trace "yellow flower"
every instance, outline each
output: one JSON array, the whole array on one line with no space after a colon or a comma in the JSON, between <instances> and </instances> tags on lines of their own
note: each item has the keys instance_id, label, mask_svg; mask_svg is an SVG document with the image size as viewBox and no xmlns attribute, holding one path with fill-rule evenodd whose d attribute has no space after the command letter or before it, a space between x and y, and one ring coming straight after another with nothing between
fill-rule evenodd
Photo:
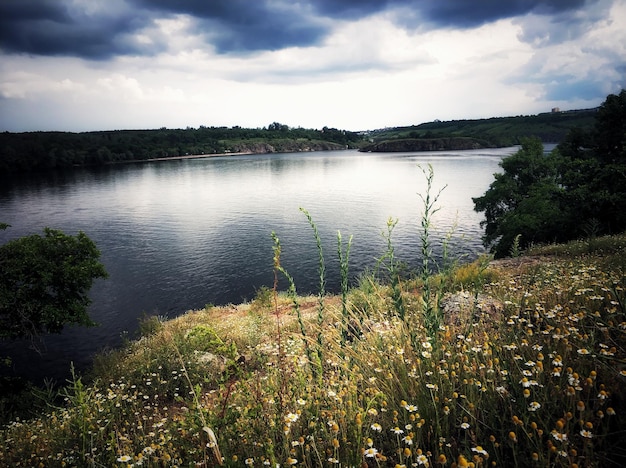
<instances>
[{"instance_id":1,"label":"yellow flower","mask_svg":"<svg viewBox=\"0 0 626 468\"><path fill-rule=\"evenodd\" d=\"M511 431L510 433L509 431L509 439L513 441L513 442L517 442L517 437L515 433L516 432Z\"/></svg>"}]
</instances>

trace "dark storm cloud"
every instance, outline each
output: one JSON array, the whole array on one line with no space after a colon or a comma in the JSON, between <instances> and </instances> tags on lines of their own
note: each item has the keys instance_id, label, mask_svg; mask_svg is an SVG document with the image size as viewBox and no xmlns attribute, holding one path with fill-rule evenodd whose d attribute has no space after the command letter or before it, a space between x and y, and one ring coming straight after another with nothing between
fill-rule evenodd
<instances>
[{"instance_id":1,"label":"dark storm cloud","mask_svg":"<svg viewBox=\"0 0 626 468\"><path fill-rule=\"evenodd\" d=\"M166 47L167 37L153 38L152 42L138 41L136 35L154 24L154 20L184 14L193 18L190 32L204 38L207 44L220 53L231 53L281 49L285 47L314 45L322 41L329 32L333 22L358 19L384 11L390 11L402 27L426 29L441 27L454 29L475 27L495 20L522 15L532 12L542 15L556 15L581 9L585 4L585 0L305 0L296 2L289 0L119 0L104 3L105 8L92 11L97 2L70 2L55 0L0 0L0 50L11 53L27 53L37 55L64 55L95 59L104 59L118 55L155 53Z\"/></svg>"},{"instance_id":2,"label":"dark storm cloud","mask_svg":"<svg viewBox=\"0 0 626 468\"><path fill-rule=\"evenodd\" d=\"M221 53L264 50L275 50L288 46L305 46L314 44L327 33L328 28L320 23L306 6L302 7L291 1L280 3L274 1L250 0L132 0L139 7L158 13L175 14L186 14L195 17L197 25L194 32L199 33Z\"/></svg>"},{"instance_id":3,"label":"dark storm cloud","mask_svg":"<svg viewBox=\"0 0 626 468\"><path fill-rule=\"evenodd\" d=\"M128 9L116 10L112 2L107 12L90 13L76 5L72 8L68 3L56 0L1 0L0 5L0 49L6 52L50 56L63 55L84 57L94 59L105 59L115 55L146 53L146 46L135 42L131 34L147 25L147 19Z\"/></svg>"},{"instance_id":4,"label":"dark storm cloud","mask_svg":"<svg viewBox=\"0 0 626 468\"><path fill-rule=\"evenodd\" d=\"M398 0L396 3L412 7L417 13L415 18L440 27L465 29L479 26L497 20L533 13L544 15L550 15L565 11L576 10L585 5L586 0L476 0L472 1L462 0L424 0L402 1Z\"/></svg>"}]
</instances>

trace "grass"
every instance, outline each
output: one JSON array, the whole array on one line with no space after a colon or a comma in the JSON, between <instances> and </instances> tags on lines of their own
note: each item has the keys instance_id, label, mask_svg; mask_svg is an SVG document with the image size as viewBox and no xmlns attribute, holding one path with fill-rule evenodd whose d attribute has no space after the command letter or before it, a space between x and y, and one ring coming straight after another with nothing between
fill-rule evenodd
<instances>
[{"instance_id":1,"label":"grass","mask_svg":"<svg viewBox=\"0 0 626 468\"><path fill-rule=\"evenodd\" d=\"M293 279L280 263L281 244L274 233L274 288L261 288L251 303L191 311L173 320L147 316L138 327L143 335L123 348L98 356L88 379L76 376L60 391L60 399L48 394L48 407L32 420L13 419L0 432L0 466L207 466L476 467L497 466L578 467L623 466L626 462L626 399L622 389L626 381L626 236L598 237L565 245L537 247L499 262L484 256L473 262L433 268L430 220L438 195L425 194L421 236L424 267L411 277L396 258L391 238L395 220L387 224L387 250L379 261L380 274L365 274L350 288L347 281L351 238L345 246L339 233L336 240L343 287L339 296L326 294L324 258L317 229L309 213L302 209L312 228L319 255L320 293L316 296L299 297ZM289 291L277 291L278 274L288 278ZM424 175L432 181L432 169Z\"/></svg>"},{"instance_id":2,"label":"grass","mask_svg":"<svg viewBox=\"0 0 626 468\"><path fill-rule=\"evenodd\" d=\"M88 385L77 376L64 390L64 403L33 420L14 420L0 432L0 466L232 466L608 466L621 466L626 458L626 401L622 389L626 380L625 236L596 239L598 250L580 249L577 243L541 251L542 257L529 256L489 263L482 259L428 279L444 321L434 338L428 330L423 311L421 277L404 283L402 289L405 321L397 317L393 288L368 275L348 291L346 302L352 325L349 341L343 337L344 303L341 297L325 296L323 320L319 319L319 297L299 297L297 314L293 297L262 288L252 303L194 311L169 321L150 318L142 338L98 358ZM321 368L307 356L307 347L317 347L317 336L324 336Z\"/></svg>"}]
</instances>

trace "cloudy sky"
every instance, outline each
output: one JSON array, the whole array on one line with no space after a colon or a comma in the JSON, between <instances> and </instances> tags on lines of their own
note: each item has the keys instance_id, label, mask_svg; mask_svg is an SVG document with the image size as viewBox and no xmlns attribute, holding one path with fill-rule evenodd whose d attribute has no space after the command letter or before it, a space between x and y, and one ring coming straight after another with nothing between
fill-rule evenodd
<instances>
[{"instance_id":1,"label":"cloudy sky","mask_svg":"<svg viewBox=\"0 0 626 468\"><path fill-rule=\"evenodd\" d=\"M626 0L0 0L0 131L62 130L73 131L169 127L227 126L264 127L275 121L294 127L363 130L440 120L543 113L554 107L577 109L598 106L607 95L626 88Z\"/></svg>"}]
</instances>

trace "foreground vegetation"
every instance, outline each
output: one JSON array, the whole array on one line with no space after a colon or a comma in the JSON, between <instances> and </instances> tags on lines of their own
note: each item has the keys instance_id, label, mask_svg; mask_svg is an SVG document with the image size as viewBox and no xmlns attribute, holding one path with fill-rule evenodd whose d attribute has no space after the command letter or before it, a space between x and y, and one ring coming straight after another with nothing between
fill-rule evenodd
<instances>
[{"instance_id":1,"label":"foreground vegetation","mask_svg":"<svg viewBox=\"0 0 626 468\"><path fill-rule=\"evenodd\" d=\"M532 254L491 263L487 257L428 276L401 277L391 244L383 259L386 281L372 274L338 296L324 295L324 265L320 247L320 296L298 298L293 287L287 294L263 287L251 303L193 311L167 322L155 316L141 323L142 337L120 350L98 357L88 384L77 376L63 392L64 401L36 419L11 421L0 433L0 466L16 466L414 466L622 466L626 460L626 400L622 389L626 380L626 235L620 235L537 249ZM342 268L347 267L349 248L339 239L338 247ZM280 267L280 243L276 237L275 274L289 274Z\"/></svg>"}]
</instances>

